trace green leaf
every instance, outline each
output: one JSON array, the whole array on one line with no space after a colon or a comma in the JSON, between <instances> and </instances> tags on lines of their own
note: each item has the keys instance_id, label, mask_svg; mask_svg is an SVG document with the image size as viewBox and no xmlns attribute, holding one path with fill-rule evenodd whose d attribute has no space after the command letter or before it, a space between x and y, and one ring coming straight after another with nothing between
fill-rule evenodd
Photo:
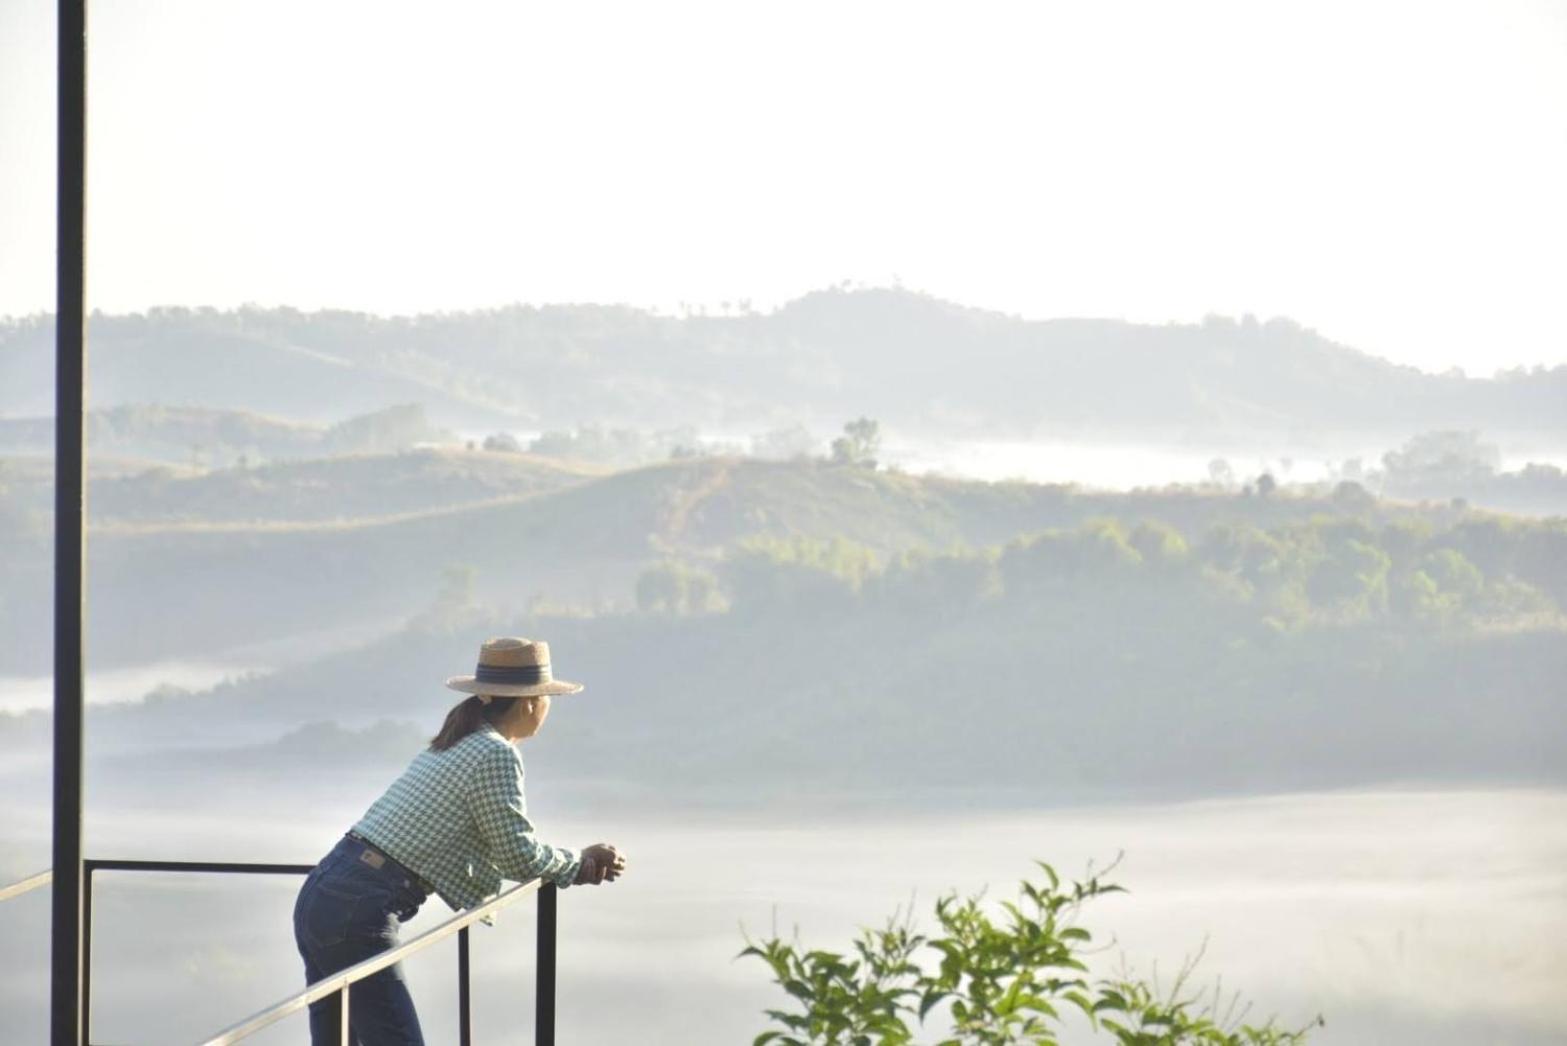
<instances>
[{"instance_id":1,"label":"green leaf","mask_svg":"<svg viewBox=\"0 0 1567 1046\"><path fill-rule=\"evenodd\" d=\"M1111 990L1102 991L1101 997L1093 1006L1094 1012L1115 1011L1126 1011L1128 1003L1121 993Z\"/></svg>"}]
</instances>

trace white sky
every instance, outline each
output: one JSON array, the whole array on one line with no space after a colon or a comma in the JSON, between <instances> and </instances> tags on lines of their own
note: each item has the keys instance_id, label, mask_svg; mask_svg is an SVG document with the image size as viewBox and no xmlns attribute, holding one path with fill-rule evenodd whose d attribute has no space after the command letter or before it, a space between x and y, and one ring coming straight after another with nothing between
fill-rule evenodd
<instances>
[{"instance_id":1,"label":"white sky","mask_svg":"<svg viewBox=\"0 0 1567 1046\"><path fill-rule=\"evenodd\" d=\"M337 306L398 313L535 301L620 301L659 306L749 298L763 308L841 279L906 286L1031 317L1088 315L1188 321L1210 312L1286 315L1375 354L1433 369L1567 363L1567 3L1487 0L1470 3L921 3L563 2L276 0L98 0L91 19L90 304L114 312L171 304ZM44 311L52 306L53 0L0 0L0 315Z\"/></svg>"}]
</instances>

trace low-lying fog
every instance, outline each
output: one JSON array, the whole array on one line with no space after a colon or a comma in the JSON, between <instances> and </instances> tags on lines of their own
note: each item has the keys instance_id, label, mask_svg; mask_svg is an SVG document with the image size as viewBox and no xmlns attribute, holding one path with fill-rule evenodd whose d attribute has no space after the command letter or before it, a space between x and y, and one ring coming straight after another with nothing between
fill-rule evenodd
<instances>
[{"instance_id":1,"label":"low-lying fog","mask_svg":"<svg viewBox=\"0 0 1567 1046\"><path fill-rule=\"evenodd\" d=\"M548 837L565 842L614 841L630 856L630 873L618 884L562 894L559 1033L565 1042L738 1043L765 1029L762 1010L786 1002L758 960L734 960L747 932L798 931L808 945L843 949L858 925L878 923L912 898L924 927L934 898L947 889L1006 895L1039 857L1070 875L1126 852L1114 877L1132 892L1098 900L1081 919L1100 941L1116 940L1097 960L1106 970L1123 955L1139 970L1168 974L1206 942L1199 980L1241 990L1256 1017L1275 1013L1287 1026L1325 1017L1312 1041L1328 1043L1546 1043L1567 1035L1567 792L1537 790L1344 792L1148 805L935 816L913 807L885 817L824 814L812 822L769 815L629 815L557 808L547 779L531 781L532 807ZM101 873L95 898L93 1033L99 1042L191 1042L297 989L301 976L289 925L293 880ZM314 861L357 815L378 785L368 781L353 795L290 788L258 799L259 814L193 802L181 810L139 810L110 795L91 795L87 851L94 856ZM529 900L474 936L476 1033L484 1043L528 1042L532 1033L533 906ZM46 1037L47 890L0 909L1 1042L31 1045ZM455 1042L455 945L443 944L411 962L407 970L430 1042ZM8 881L47 863L47 807L10 792L0 867ZM300 1042L305 1021L295 1016L255 1042ZM431 899L404 937L445 918L445 906Z\"/></svg>"},{"instance_id":2,"label":"low-lying fog","mask_svg":"<svg viewBox=\"0 0 1567 1046\"><path fill-rule=\"evenodd\" d=\"M1302 438L1294 442L1238 442L1225 446L1170 441L1145 443L1082 440L962 439L894 431L882 438L879 459L884 464L916 475L931 474L992 482L1014 480L1052 484L1074 484L1094 490L1125 491L1210 482L1215 462L1222 462L1232 482L1243 483L1267 472L1278 482L1305 484L1329 483L1381 467L1384 455L1396 448L1383 439ZM1495 446L1495 468L1512 473L1533 464L1567 468L1567 451L1555 437L1532 440L1505 440ZM648 446L667 454L662 442L687 443L711 452L770 456L777 451L763 445L764 439L751 434L689 431L678 436L667 432L662 438L642 436ZM826 454L828 438L801 430L799 453ZM509 430L519 447L528 447L545 434L536 430ZM456 432L458 439L478 446L497 433L471 430Z\"/></svg>"},{"instance_id":3,"label":"low-lying fog","mask_svg":"<svg viewBox=\"0 0 1567 1046\"><path fill-rule=\"evenodd\" d=\"M382 618L356 622L345 626L209 652L207 656L186 658L159 658L105 668L94 668L89 661L84 681L84 700L89 706L141 701L164 687L194 691L207 690L223 682L272 671L286 665L302 662L348 645L369 640L402 623L398 620ZM0 713L53 708L53 675L0 675Z\"/></svg>"},{"instance_id":4,"label":"low-lying fog","mask_svg":"<svg viewBox=\"0 0 1567 1046\"><path fill-rule=\"evenodd\" d=\"M231 664L208 661L161 659L156 661L90 673L85 681L84 698L89 705L141 700L160 686L171 686L191 690L206 690L221 682L263 669L268 666L252 664ZM53 708L53 676L0 676L0 711L14 712Z\"/></svg>"},{"instance_id":5,"label":"low-lying fog","mask_svg":"<svg viewBox=\"0 0 1567 1046\"><path fill-rule=\"evenodd\" d=\"M1298 483L1328 482L1340 478L1347 461L1358 461L1365 467L1377 466L1387 448L1367 445L1330 452L1282 448L1252 448L1248 450L1218 450L1151 445L1007 441L889 442L883 455L889 463L914 473L931 473L989 481L1020 479L1040 483L1068 483L1096 489L1128 490L1207 482L1211 477L1210 464L1223 460L1240 481L1270 472L1276 480ZM1500 455L1501 468L1510 472L1532 463L1567 465L1567 456L1520 451Z\"/></svg>"}]
</instances>

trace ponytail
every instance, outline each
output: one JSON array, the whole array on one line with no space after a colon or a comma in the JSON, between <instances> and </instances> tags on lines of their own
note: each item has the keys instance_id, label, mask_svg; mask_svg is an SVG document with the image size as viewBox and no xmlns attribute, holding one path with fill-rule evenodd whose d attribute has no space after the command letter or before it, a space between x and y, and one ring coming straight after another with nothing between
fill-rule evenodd
<instances>
[{"instance_id":1,"label":"ponytail","mask_svg":"<svg viewBox=\"0 0 1567 1046\"><path fill-rule=\"evenodd\" d=\"M509 716L520 699L516 697L492 696L488 702L482 701L479 695L473 695L455 705L449 712L440 730L430 743L429 750L439 752L450 748L463 738L481 729L486 723L497 724Z\"/></svg>"}]
</instances>

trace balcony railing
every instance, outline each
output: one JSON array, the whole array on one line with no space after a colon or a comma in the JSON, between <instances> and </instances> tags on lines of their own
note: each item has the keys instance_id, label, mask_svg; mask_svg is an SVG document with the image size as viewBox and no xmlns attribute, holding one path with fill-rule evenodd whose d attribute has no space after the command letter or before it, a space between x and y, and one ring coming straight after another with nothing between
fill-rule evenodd
<instances>
[{"instance_id":1,"label":"balcony railing","mask_svg":"<svg viewBox=\"0 0 1567 1046\"><path fill-rule=\"evenodd\" d=\"M343 1046L350 1044L348 1005L352 985L455 934L458 941L459 1043L471 1046L469 925L536 892L538 899L535 1041L539 1046L554 1046L557 914L557 888L537 879L508 888L481 906L465 910L400 945L326 977L199 1042L201 1046L225 1046L236 1043L290 1015L306 1009L310 1003L339 993L344 1017L340 1024ZM96 872L166 872L220 874L307 875L314 865L86 859L82 862L84 874L82 1008L80 1023L84 1046L91 1046L91 962L93 882ZM0 889L0 902L51 884L53 872L46 870Z\"/></svg>"}]
</instances>

